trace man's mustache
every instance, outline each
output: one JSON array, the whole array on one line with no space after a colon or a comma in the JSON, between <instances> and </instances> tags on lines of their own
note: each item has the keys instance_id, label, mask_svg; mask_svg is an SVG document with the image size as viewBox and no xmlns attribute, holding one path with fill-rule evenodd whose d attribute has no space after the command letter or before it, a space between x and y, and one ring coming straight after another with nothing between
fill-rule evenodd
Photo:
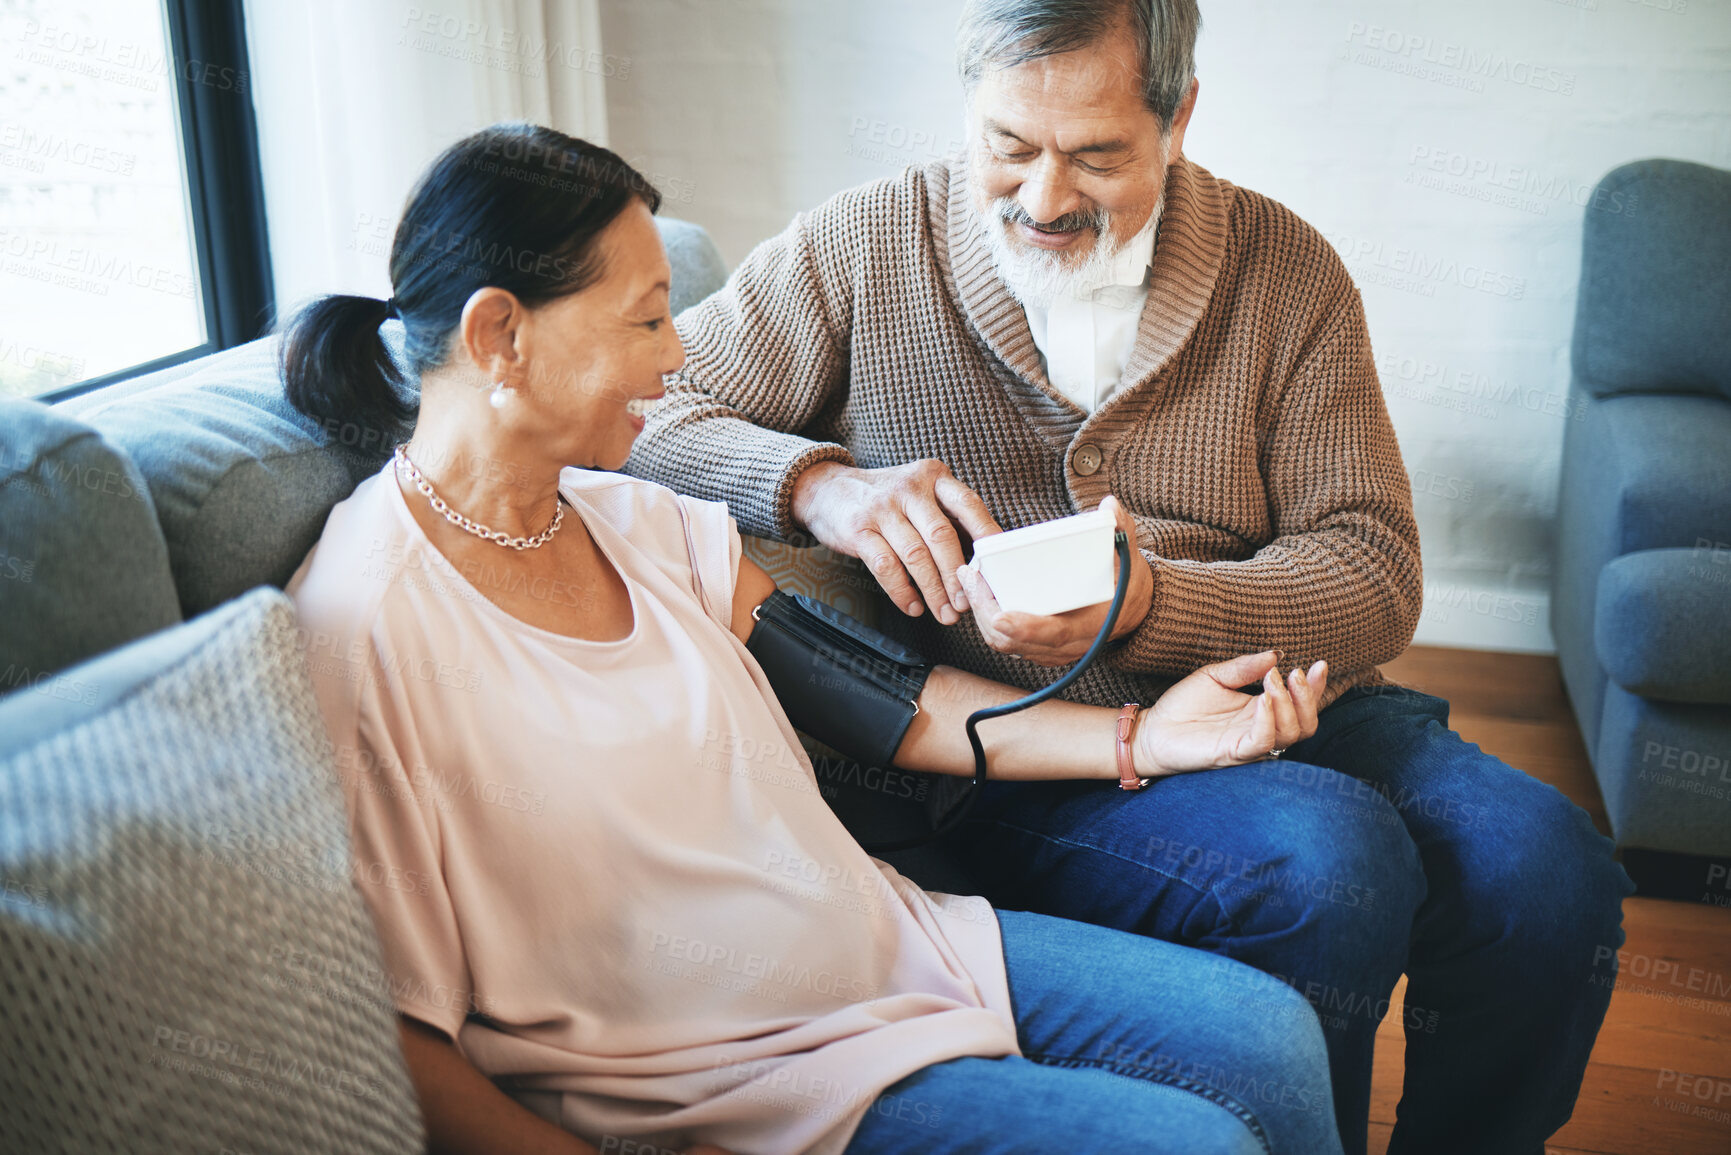
<instances>
[{"instance_id":1,"label":"man's mustache","mask_svg":"<svg viewBox=\"0 0 1731 1155\"><path fill-rule=\"evenodd\" d=\"M1102 208L1097 207L1092 210L1078 210L1064 215L1051 222L1037 222L1015 199L1005 197L996 202L996 210L1001 219L1010 224L1020 224L1046 233L1067 233L1087 228L1103 234L1109 226L1109 214Z\"/></svg>"}]
</instances>

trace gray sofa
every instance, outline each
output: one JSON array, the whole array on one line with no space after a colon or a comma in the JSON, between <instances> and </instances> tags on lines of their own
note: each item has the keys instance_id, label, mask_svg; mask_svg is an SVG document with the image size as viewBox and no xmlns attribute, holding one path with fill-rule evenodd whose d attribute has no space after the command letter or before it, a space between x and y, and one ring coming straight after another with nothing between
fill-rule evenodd
<instances>
[{"instance_id":1,"label":"gray sofa","mask_svg":"<svg viewBox=\"0 0 1731 1155\"><path fill-rule=\"evenodd\" d=\"M291 602L279 590L317 539L330 508L385 462L388 445L346 443L288 406L277 369L277 338L271 337L50 406L0 398L0 991L0 1152L413 1152L425 1139L398 1045L391 977L355 886L343 803L307 676ZM703 230L671 219L660 224L673 266L675 311L718 288L726 268ZM389 322L385 336L400 349L400 323Z\"/></svg>"},{"instance_id":2,"label":"gray sofa","mask_svg":"<svg viewBox=\"0 0 1731 1155\"><path fill-rule=\"evenodd\" d=\"M1565 681L1626 867L1645 893L1731 903L1731 576L1731 172L1678 161L1650 160L1624 165L1604 177L1587 209L1572 356L1572 419L1565 435L1552 624Z\"/></svg>"}]
</instances>

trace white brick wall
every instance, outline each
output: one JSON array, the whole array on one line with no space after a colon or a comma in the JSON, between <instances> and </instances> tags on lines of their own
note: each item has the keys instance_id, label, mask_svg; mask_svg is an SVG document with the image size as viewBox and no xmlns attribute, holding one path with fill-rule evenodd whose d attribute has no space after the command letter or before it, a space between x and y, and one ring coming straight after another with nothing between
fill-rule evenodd
<instances>
[{"instance_id":1,"label":"white brick wall","mask_svg":"<svg viewBox=\"0 0 1731 1155\"><path fill-rule=\"evenodd\" d=\"M1547 590L1561 437L1567 420L1568 346L1585 212L1640 212L1640 204L1590 202L1595 181L1621 162L1660 155L1731 167L1731 0L1202 0L1201 99L1187 141L1189 155L1219 175L1285 201L1341 248L1364 294L1386 397L1414 480L1427 574L1427 607L1418 640L1434 644L1549 651ZM961 0L601 0L606 51L632 59L628 78L608 82L612 144L676 193L666 210L709 226L730 263L830 193L942 152L961 137L960 89L953 76L953 29Z\"/></svg>"}]
</instances>

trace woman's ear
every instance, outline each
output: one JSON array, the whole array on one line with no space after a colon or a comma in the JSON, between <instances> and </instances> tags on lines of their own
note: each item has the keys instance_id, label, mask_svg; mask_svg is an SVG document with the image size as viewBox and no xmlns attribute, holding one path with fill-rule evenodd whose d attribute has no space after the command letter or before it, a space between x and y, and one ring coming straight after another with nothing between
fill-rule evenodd
<instances>
[{"instance_id":1,"label":"woman's ear","mask_svg":"<svg viewBox=\"0 0 1731 1155\"><path fill-rule=\"evenodd\" d=\"M520 371L523 362L521 330L527 318L527 311L515 295L507 290L492 286L476 289L465 304L459 321L458 340L469 359L492 383L509 380Z\"/></svg>"}]
</instances>

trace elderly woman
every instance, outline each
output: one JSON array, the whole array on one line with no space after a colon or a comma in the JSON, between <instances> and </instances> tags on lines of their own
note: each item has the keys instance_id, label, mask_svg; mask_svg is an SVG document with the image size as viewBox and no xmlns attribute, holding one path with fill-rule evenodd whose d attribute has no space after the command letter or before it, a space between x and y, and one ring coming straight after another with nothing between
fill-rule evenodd
<instances>
[{"instance_id":1,"label":"elderly woman","mask_svg":"<svg viewBox=\"0 0 1731 1155\"><path fill-rule=\"evenodd\" d=\"M293 403L321 421L412 433L384 468L337 508L290 588L305 624L327 649L312 670L343 774L363 892L377 924L401 1021L405 1056L436 1151L601 1152L1338 1152L1322 1037L1309 1005L1285 986L1231 961L1154 940L923 891L862 850L828 808L770 681L745 644L774 582L746 558L728 510L616 472L683 351L669 314L669 267L652 219L660 196L616 155L549 129L514 124L476 133L438 157L412 193L392 244L392 301L337 295L310 304L286 336L283 367ZM1053 701L982 727L991 776L1096 778L1113 790L1124 758L1141 779L1250 761L1313 732L1322 669L1282 677L1270 653L1199 671L1147 709L1122 713ZM893 761L906 769L969 774L968 709L1018 692L941 666L931 672ZM415 415L378 331L400 314L421 393Z\"/></svg>"}]
</instances>

